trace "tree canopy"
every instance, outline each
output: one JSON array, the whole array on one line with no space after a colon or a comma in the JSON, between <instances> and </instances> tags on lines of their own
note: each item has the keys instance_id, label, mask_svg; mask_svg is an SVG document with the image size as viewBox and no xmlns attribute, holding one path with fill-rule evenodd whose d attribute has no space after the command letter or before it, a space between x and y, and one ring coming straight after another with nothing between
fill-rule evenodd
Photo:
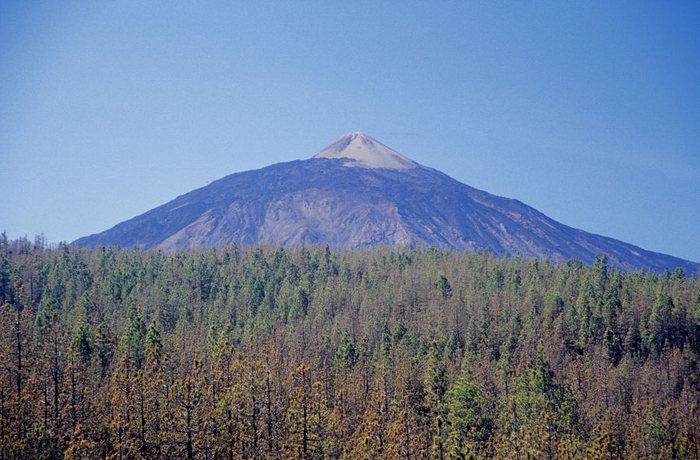
<instances>
[{"instance_id":1,"label":"tree canopy","mask_svg":"<svg viewBox=\"0 0 700 460\"><path fill-rule=\"evenodd\" d=\"M55 248L20 240L2 244L0 255L0 458L223 458L698 458L700 433L700 279L676 272L663 274L625 273L610 269L601 257L591 268L575 262L561 264L437 250L379 249L341 253L322 246L296 249L231 247L192 252L144 252L105 248L89 250L63 245Z\"/></svg>"}]
</instances>

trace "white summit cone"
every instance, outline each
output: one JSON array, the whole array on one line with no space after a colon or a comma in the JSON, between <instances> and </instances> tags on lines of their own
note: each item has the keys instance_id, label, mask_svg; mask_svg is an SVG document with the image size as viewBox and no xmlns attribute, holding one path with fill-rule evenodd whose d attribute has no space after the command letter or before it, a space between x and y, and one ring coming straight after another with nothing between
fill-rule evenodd
<instances>
[{"instance_id":1,"label":"white summit cone","mask_svg":"<svg viewBox=\"0 0 700 460\"><path fill-rule=\"evenodd\" d=\"M344 166L354 167L375 168L402 170L416 168L420 165L369 136L361 132L356 131L346 134L318 153L312 158L329 158L333 159L346 158L352 160L344 164Z\"/></svg>"}]
</instances>

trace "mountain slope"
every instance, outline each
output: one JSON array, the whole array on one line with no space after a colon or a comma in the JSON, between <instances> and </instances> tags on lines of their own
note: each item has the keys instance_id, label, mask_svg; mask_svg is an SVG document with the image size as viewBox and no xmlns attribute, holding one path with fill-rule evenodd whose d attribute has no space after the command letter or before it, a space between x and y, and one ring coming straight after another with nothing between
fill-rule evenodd
<instances>
[{"instance_id":1,"label":"mountain slope","mask_svg":"<svg viewBox=\"0 0 700 460\"><path fill-rule=\"evenodd\" d=\"M168 250L220 246L228 244L251 245L255 244L292 245L324 243L341 248L357 248L381 245L450 247L460 250L488 250L500 256L547 258L557 262L576 259L590 264L598 254L606 254L612 266L628 270L644 269L658 271L680 267L690 274L698 270L698 264L673 257L648 251L623 242L575 229L559 223L519 201L496 196L461 183L438 171L420 165L363 134L355 132L342 137L311 159L276 164L257 170L232 174L103 232L79 239L74 244L92 247L99 245L164 249Z\"/></svg>"}]
</instances>

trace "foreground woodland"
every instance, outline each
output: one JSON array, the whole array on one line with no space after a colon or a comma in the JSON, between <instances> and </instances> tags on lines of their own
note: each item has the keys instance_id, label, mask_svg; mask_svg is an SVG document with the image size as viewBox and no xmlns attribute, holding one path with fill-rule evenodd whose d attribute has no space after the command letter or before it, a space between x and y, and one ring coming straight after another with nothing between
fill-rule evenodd
<instances>
[{"instance_id":1,"label":"foreground woodland","mask_svg":"<svg viewBox=\"0 0 700 460\"><path fill-rule=\"evenodd\" d=\"M623 273L609 269L603 257L590 268L574 261L564 265L438 250L381 249L338 253L323 247L297 249L233 247L186 253L139 252L107 248L92 250L2 238L0 248L0 459L207 459L338 458L361 459L572 458L700 458L700 278L677 270L661 274Z\"/></svg>"}]
</instances>

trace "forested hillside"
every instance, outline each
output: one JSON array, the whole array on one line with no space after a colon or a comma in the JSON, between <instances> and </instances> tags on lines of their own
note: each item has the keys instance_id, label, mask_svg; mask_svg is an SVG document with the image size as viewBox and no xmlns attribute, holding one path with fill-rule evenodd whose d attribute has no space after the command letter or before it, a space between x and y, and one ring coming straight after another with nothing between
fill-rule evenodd
<instances>
[{"instance_id":1,"label":"forested hillside","mask_svg":"<svg viewBox=\"0 0 700 460\"><path fill-rule=\"evenodd\" d=\"M680 272L652 275L614 271L600 258L592 268L575 262L557 266L543 262L434 250L378 249L337 253L321 247L293 250L274 248L229 248L187 253L144 252L99 248L93 250L64 246L50 249L38 242L2 240L0 254L0 460L31 458L99 459L380 458L698 458L700 430L700 280Z\"/></svg>"}]
</instances>

